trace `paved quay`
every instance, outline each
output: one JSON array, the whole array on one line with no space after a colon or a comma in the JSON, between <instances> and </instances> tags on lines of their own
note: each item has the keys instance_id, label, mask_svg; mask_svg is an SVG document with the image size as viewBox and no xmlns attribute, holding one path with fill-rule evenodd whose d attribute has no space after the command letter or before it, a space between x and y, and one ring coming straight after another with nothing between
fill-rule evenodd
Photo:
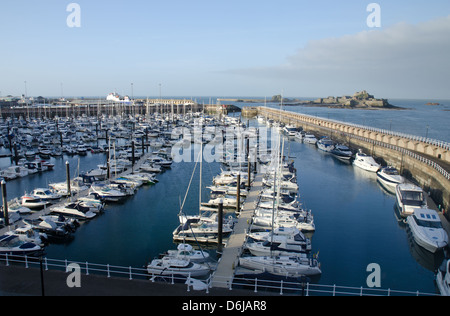
<instances>
[{"instance_id":1,"label":"paved quay","mask_svg":"<svg viewBox=\"0 0 450 316\"><path fill-rule=\"evenodd\" d=\"M279 295L279 294L260 291L256 293L252 290L236 289L210 288L207 294L206 290L198 291L191 289L188 291L187 285L179 283L173 284L140 279L132 279L116 277L108 277L104 275L98 275L92 274L86 275L82 273L80 279L80 288L72 288L68 287L66 282L70 274L62 271L52 270L43 270L44 282L44 295L47 296L224 296L228 297L239 296L262 296ZM0 263L0 296L42 296L40 269L35 267L9 266Z\"/></svg>"}]
</instances>

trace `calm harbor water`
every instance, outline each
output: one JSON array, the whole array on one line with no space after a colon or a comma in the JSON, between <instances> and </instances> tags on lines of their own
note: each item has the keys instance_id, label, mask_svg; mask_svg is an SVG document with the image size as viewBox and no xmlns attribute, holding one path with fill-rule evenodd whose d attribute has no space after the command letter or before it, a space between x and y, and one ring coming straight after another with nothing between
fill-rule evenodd
<instances>
[{"instance_id":1,"label":"calm harbor water","mask_svg":"<svg viewBox=\"0 0 450 316\"><path fill-rule=\"evenodd\" d=\"M321 284L356 286L366 286L366 279L370 273L365 270L370 263L378 263L381 268L381 287L387 288L435 293L434 270L441 262L441 257L432 255L420 249L408 236L405 225L397 220L394 209L395 197L382 189L374 176L341 162L309 145L290 141L286 148L297 167L300 200L306 208L311 209L315 217L316 231L312 238L313 251L319 255L323 273L320 279ZM46 255L50 258L116 265L142 267L160 253L176 247L172 240L172 232L178 224L178 213L196 162L173 163L172 168L157 176L159 184L141 187L136 194L120 204L108 204L103 215L83 224L75 233L75 238L69 243L48 245ZM8 199L19 197L37 187L45 187L50 182L65 181L65 161L69 161L73 177L79 163L80 171L87 171L106 161L105 154L89 154L84 157L72 157L52 158L50 162L55 163L55 170L7 182ZM202 202L208 201L210 191L205 188L220 171L220 162L203 163L202 176ZM194 176L184 211L188 214L198 213L199 177ZM402 120L398 116L405 111L369 111L374 121L377 113L394 113L393 122L409 122L405 132L414 134L415 118ZM437 139L450 141L448 126L444 128L447 132L433 136L437 127L430 124L429 136ZM333 109L310 108L302 107L298 111L330 111L330 118L336 119ZM9 158L0 159L0 168L10 164ZM443 123L442 115L435 117ZM258 125L256 121L249 121L254 126ZM426 110L407 110L413 112Z\"/></svg>"}]
</instances>

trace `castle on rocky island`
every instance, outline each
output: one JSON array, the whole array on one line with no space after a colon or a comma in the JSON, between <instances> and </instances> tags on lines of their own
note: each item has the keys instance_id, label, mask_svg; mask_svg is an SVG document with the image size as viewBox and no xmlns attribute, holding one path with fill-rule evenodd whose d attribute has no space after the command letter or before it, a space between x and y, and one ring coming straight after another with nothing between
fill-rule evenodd
<instances>
[{"instance_id":1,"label":"castle on rocky island","mask_svg":"<svg viewBox=\"0 0 450 316\"><path fill-rule=\"evenodd\" d=\"M380 108L385 107L393 107L389 103L387 99L378 99L371 95L365 90L360 92L356 92L353 96L348 96L336 97L330 96L326 98L319 98L313 101L312 100L312 104L325 105L338 105L348 107L376 107Z\"/></svg>"}]
</instances>

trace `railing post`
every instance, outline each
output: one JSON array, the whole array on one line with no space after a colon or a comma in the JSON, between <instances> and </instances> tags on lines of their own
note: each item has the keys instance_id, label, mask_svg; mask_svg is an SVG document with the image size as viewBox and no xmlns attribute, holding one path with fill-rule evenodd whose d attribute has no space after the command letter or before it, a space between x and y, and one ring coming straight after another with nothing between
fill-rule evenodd
<instances>
[{"instance_id":1,"label":"railing post","mask_svg":"<svg viewBox=\"0 0 450 316\"><path fill-rule=\"evenodd\" d=\"M280 285L280 295L283 295L283 280L281 280Z\"/></svg>"},{"instance_id":2,"label":"railing post","mask_svg":"<svg viewBox=\"0 0 450 316\"><path fill-rule=\"evenodd\" d=\"M25 267L28 268L28 259L26 254L25 257Z\"/></svg>"},{"instance_id":3,"label":"railing post","mask_svg":"<svg viewBox=\"0 0 450 316\"><path fill-rule=\"evenodd\" d=\"M129 280L132 280L132 269L130 265L129 268Z\"/></svg>"},{"instance_id":4,"label":"railing post","mask_svg":"<svg viewBox=\"0 0 450 316\"><path fill-rule=\"evenodd\" d=\"M107 264L107 277L110 278L110 273L109 264Z\"/></svg>"},{"instance_id":5,"label":"railing post","mask_svg":"<svg viewBox=\"0 0 450 316\"><path fill-rule=\"evenodd\" d=\"M187 292L190 292L190 279L191 273L189 272L187 280L186 284L187 282Z\"/></svg>"},{"instance_id":6,"label":"railing post","mask_svg":"<svg viewBox=\"0 0 450 316\"><path fill-rule=\"evenodd\" d=\"M86 275L89 275L88 267L88 263L86 260Z\"/></svg>"},{"instance_id":7,"label":"railing post","mask_svg":"<svg viewBox=\"0 0 450 316\"><path fill-rule=\"evenodd\" d=\"M254 292L257 293L257 280L259 279L255 278L255 287Z\"/></svg>"},{"instance_id":8,"label":"railing post","mask_svg":"<svg viewBox=\"0 0 450 316\"><path fill-rule=\"evenodd\" d=\"M48 271L48 266L47 257L44 258L45 265L44 263L45 267L45 271Z\"/></svg>"},{"instance_id":9,"label":"railing post","mask_svg":"<svg viewBox=\"0 0 450 316\"><path fill-rule=\"evenodd\" d=\"M334 283L333 288L333 296L335 296L336 285Z\"/></svg>"},{"instance_id":10,"label":"railing post","mask_svg":"<svg viewBox=\"0 0 450 316\"><path fill-rule=\"evenodd\" d=\"M6 253L6 266L9 266L8 253Z\"/></svg>"}]
</instances>

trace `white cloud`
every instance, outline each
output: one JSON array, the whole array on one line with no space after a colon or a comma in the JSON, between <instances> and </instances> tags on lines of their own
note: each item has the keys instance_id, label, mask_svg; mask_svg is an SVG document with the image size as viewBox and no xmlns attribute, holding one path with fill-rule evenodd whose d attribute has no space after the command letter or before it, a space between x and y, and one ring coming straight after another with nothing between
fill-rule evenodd
<instances>
[{"instance_id":1,"label":"white cloud","mask_svg":"<svg viewBox=\"0 0 450 316\"><path fill-rule=\"evenodd\" d=\"M249 75L270 78L270 80L286 80L286 84L292 87L298 86L301 95L318 95L310 93L334 94L338 95L364 89L381 94L380 97L411 97L450 98L450 90L448 85L450 73L450 16L414 25L402 23L387 28L365 31L352 35L311 41L294 55L287 58L286 63L277 66L234 70L233 74Z\"/></svg>"}]
</instances>

